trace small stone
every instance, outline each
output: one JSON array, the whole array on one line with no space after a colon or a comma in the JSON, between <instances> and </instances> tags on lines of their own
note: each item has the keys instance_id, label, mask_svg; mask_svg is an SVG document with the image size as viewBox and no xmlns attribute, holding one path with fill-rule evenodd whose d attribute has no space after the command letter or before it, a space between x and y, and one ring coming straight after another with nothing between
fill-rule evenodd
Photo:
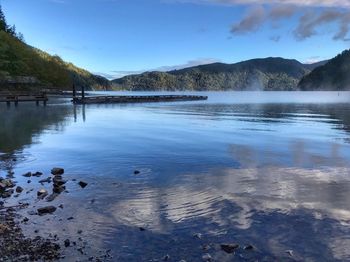
<instances>
[{"instance_id":1,"label":"small stone","mask_svg":"<svg viewBox=\"0 0 350 262\"><path fill-rule=\"evenodd\" d=\"M28 222L29 220L29 218L25 217L23 220L23 222Z\"/></svg>"},{"instance_id":2,"label":"small stone","mask_svg":"<svg viewBox=\"0 0 350 262\"><path fill-rule=\"evenodd\" d=\"M27 180L28 185L30 182L31 184L31 180Z\"/></svg>"},{"instance_id":3,"label":"small stone","mask_svg":"<svg viewBox=\"0 0 350 262\"><path fill-rule=\"evenodd\" d=\"M68 239L67 238L64 242L65 247L69 247L70 245L70 240Z\"/></svg>"},{"instance_id":4,"label":"small stone","mask_svg":"<svg viewBox=\"0 0 350 262\"><path fill-rule=\"evenodd\" d=\"M16 192L19 193L21 193L23 190L23 188L19 186L16 187Z\"/></svg>"},{"instance_id":5,"label":"small stone","mask_svg":"<svg viewBox=\"0 0 350 262\"><path fill-rule=\"evenodd\" d=\"M51 202L60 194L55 193L53 193L47 197L46 200L47 202Z\"/></svg>"},{"instance_id":6,"label":"small stone","mask_svg":"<svg viewBox=\"0 0 350 262\"><path fill-rule=\"evenodd\" d=\"M46 197L48 195L48 191L44 189L40 189L37 193L38 198L42 199Z\"/></svg>"},{"instance_id":7,"label":"small stone","mask_svg":"<svg viewBox=\"0 0 350 262\"><path fill-rule=\"evenodd\" d=\"M78 184L82 187L80 188L84 188L89 184L83 181L80 181Z\"/></svg>"},{"instance_id":8,"label":"small stone","mask_svg":"<svg viewBox=\"0 0 350 262\"><path fill-rule=\"evenodd\" d=\"M67 220L73 220L74 218L75 217L71 217L67 218Z\"/></svg>"},{"instance_id":9,"label":"small stone","mask_svg":"<svg viewBox=\"0 0 350 262\"><path fill-rule=\"evenodd\" d=\"M292 257L293 255L293 250L286 250L285 252L290 256Z\"/></svg>"},{"instance_id":10,"label":"small stone","mask_svg":"<svg viewBox=\"0 0 350 262\"><path fill-rule=\"evenodd\" d=\"M28 172L22 175L25 177L31 177L32 175L32 173L30 172Z\"/></svg>"},{"instance_id":11,"label":"small stone","mask_svg":"<svg viewBox=\"0 0 350 262\"><path fill-rule=\"evenodd\" d=\"M136 175L140 174L140 171L139 170L135 170L134 173L134 175Z\"/></svg>"},{"instance_id":12,"label":"small stone","mask_svg":"<svg viewBox=\"0 0 350 262\"><path fill-rule=\"evenodd\" d=\"M77 233L80 234L84 231L81 230L78 230Z\"/></svg>"},{"instance_id":13,"label":"small stone","mask_svg":"<svg viewBox=\"0 0 350 262\"><path fill-rule=\"evenodd\" d=\"M202 234L200 233L196 233L192 235L194 236L193 237L198 239L202 239Z\"/></svg>"},{"instance_id":14,"label":"small stone","mask_svg":"<svg viewBox=\"0 0 350 262\"><path fill-rule=\"evenodd\" d=\"M53 190L54 193L59 194L61 193L66 189L65 186L58 186L54 185Z\"/></svg>"},{"instance_id":15,"label":"small stone","mask_svg":"<svg viewBox=\"0 0 350 262\"><path fill-rule=\"evenodd\" d=\"M208 252L206 255L205 253L202 257L202 260L205 261L212 261L212 258L210 254Z\"/></svg>"},{"instance_id":16,"label":"small stone","mask_svg":"<svg viewBox=\"0 0 350 262\"><path fill-rule=\"evenodd\" d=\"M140 232L141 231L145 231L146 229L142 227L139 227Z\"/></svg>"},{"instance_id":17,"label":"small stone","mask_svg":"<svg viewBox=\"0 0 350 262\"><path fill-rule=\"evenodd\" d=\"M235 249L239 248L239 245L237 244L221 244L220 246L223 251L225 251L225 252L230 254L234 252Z\"/></svg>"},{"instance_id":18,"label":"small stone","mask_svg":"<svg viewBox=\"0 0 350 262\"><path fill-rule=\"evenodd\" d=\"M63 209L64 206L62 205L64 204L60 204L58 207L62 209Z\"/></svg>"},{"instance_id":19,"label":"small stone","mask_svg":"<svg viewBox=\"0 0 350 262\"><path fill-rule=\"evenodd\" d=\"M51 181L51 177L48 177L48 178L40 180L39 183L43 184L44 183L50 183Z\"/></svg>"},{"instance_id":20,"label":"small stone","mask_svg":"<svg viewBox=\"0 0 350 262\"><path fill-rule=\"evenodd\" d=\"M56 207L52 206L48 206L40 208L37 210L39 215L40 215L50 214L56 211Z\"/></svg>"},{"instance_id":21,"label":"small stone","mask_svg":"<svg viewBox=\"0 0 350 262\"><path fill-rule=\"evenodd\" d=\"M170 259L170 255L169 256L168 254L161 259L164 261L169 261Z\"/></svg>"},{"instance_id":22,"label":"small stone","mask_svg":"<svg viewBox=\"0 0 350 262\"><path fill-rule=\"evenodd\" d=\"M51 170L51 174L56 175L54 176L59 175L65 174L64 173L64 169L62 168L56 168L58 167L54 168Z\"/></svg>"},{"instance_id":23,"label":"small stone","mask_svg":"<svg viewBox=\"0 0 350 262\"><path fill-rule=\"evenodd\" d=\"M251 245L246 245L244 248L244 250L252 250L255 248Z\"/></svg>"},{"instance_id":24,"label":"small stone","mask_svg":"<svg viewBox=\"0 0 350 262\"><path fill-rule=\"evenodd\" d=\"M39 177L43 175L43 173L39 172L35 172L37 173L33 173L32 176Z\"/></svg>"}]
</instances>

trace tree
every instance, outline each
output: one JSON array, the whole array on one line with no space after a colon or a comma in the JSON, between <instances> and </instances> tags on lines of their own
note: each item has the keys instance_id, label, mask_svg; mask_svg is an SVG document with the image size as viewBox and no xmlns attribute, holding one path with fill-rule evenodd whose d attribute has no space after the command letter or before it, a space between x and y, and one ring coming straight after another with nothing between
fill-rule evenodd
<instances>
[{"instance_id":1,"label":"tree","mask_svg":"<svg viewBox=\"0 0 350 262\"><path fill-rule=\"evenodd\" d=\"M3 13L1 5L0 6L0 31L7 31L8 27L7 22L6 24L6 19L4 13Z\"/></svg>"}]
</instances>

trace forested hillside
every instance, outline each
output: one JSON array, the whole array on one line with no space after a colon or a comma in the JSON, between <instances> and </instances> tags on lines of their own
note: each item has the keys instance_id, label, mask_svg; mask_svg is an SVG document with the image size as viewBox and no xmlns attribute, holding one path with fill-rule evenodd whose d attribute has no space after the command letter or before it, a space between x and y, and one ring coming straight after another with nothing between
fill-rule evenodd
<instances>
[{"instance_id":1,"label":"forested hillside","mask_svg":"<svg viewBox=\"0 0 350 262\"><path fill-rule=\"evenodd\" d=\"M325 65L318 67L309 74L304 77L300 82L299 86L301 90L350 90L350 50L346 50L334 58L328 61Z\"/></svg>"},{"instance_id":2,"label":"forested hillside","mask_svg":"<svg viewBox=\"0 0 350 262\"><path fill-rule=\"evenodd\" d=\"M16 32L15 26L8 26L0 5L0 89L39 89L43 88L66 89L70 89L73 83L79 86L84 86L88 89L108 89L111 83L103 77L94 75L85 70L79 68L70 63L65 62L58 56L52 56L47 53L28 45L24 42L22 34Z\"/></svg>"},{"instance_id":3,"label":"forested hillside","mask_svg":"<svg viewBox=\"0 0 350 262\"><path fill-rule=\"evenodd\" d=\"M131 90L297 90L300 79L311 71L315 67L312 65L306 65L294 60L279 58L266 58L264 59L255 59L233 64L213 63L215 64L204 65L166 72L147 72L142 74L127 76L113 81L115 88Z\"/></svg>"}]
</instances>

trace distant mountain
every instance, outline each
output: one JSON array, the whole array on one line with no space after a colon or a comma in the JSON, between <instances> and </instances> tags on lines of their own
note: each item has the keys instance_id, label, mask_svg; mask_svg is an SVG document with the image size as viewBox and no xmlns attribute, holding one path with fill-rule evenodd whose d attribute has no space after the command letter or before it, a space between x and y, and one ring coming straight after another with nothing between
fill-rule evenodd
<instances>
[{"instance_id":1,"label":"distant mountain","mask_svg":"<svg viewBox=\"0 0 350 262\"><path fill-rule=\"evenodd\" d=\"M299 84L299 88L302 90L350 90L350 50L346 50L334 58L330 60L325 64L321 66L314 69L311 73L307 75L302 78Z\"/></svg>"},{"instance_id":2,"label":"distant mountain","mask_svg":"<svg viewBox=\"0 0 350 262\"><path fill-rule=\"evenodd\" d=\"M318 64L302 64L296 60L292 60L280 58L255 59L233 64L215 63L166 72L147 72L140 74L127 76L112 81L114 88L118 89L135 90L297 90L299 81L302 77L311 72Z\"/></svg>"}]
</instances>

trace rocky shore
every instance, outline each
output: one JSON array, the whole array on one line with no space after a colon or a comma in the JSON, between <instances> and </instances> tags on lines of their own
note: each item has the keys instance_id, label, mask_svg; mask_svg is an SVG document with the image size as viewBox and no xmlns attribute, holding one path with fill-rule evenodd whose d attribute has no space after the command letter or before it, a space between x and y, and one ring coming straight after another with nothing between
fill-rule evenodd
<instances>
[{"instance_id":1,"label":"rocky shore","mask_svg":"<svg viewBox=\"0 0 350 262\"><path fill-rule=\"evenodd\" d=\"M70 248L74 248L82 261L107 261L111 259L108 250L101 255L95 256L91 256L84 251L86 247L86 243L79 234L82 234L81 230L77 231L77 238L79 242L68 239L61 239L55 234L49 234L47 238L37 235L27 237L23 231L23 225L31 225L34 227L39 227L32 221L36 221L35 216L49 216L56 212L56 210L64 208L62 204L56 206L55 199L64 192L67 192L66 184L68 180L64 178L64 168L52 168L50 176L44 177L43 172L28 172L22 175L27 180L27 184L31 184L33 178L37 178L38 182L42 188L36 192L37 199L34 198L24 202L15 200L22 194L30 194L35 189L24 190L24 188L17 183L13 172L8 172L6 178L0 177L0 261L47 261L60 260L65 258L64 249ZM82 188L88 187L88 183L81 181L77 181L73 179L72 182L76 183ZM38 233L41 228L35 228L34 232ZM40 207L36 207L37 201L40 201ZM17 203L14 205L9 205L9 203ZM75 219L71 216L70 219Z\"/></svg>"}]
</instances>

